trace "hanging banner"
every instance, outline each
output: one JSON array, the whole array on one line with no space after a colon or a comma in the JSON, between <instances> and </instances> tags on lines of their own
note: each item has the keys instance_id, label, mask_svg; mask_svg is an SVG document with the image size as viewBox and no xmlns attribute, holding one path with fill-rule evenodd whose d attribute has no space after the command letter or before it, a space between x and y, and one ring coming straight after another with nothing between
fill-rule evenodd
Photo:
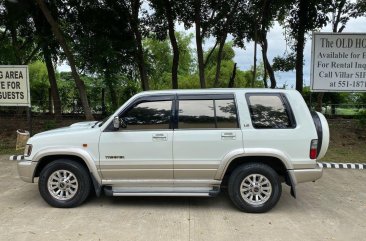
<instances>
[{"instance_id":1,"label":"hanging banner","mask_svg":"<svg viewBox=\"0 0 366 241\"><path fill-rule=\"evenodd\" d=\"M311 90L315 92L361 92L366 91L366 33L326 33L314 32L312 42L311 84Z\"/></svg>"},{"instance_id":2,"label":"hanging banner","mask_svg":"<svg viewBox=\"0 0 366 241\"><path fill-rule=\"evenodd\" d=\"M30 100L29 81L29 77L28 66L24 65L0 65L0 106L31 106Z\"/></svg>"}]
</instances>

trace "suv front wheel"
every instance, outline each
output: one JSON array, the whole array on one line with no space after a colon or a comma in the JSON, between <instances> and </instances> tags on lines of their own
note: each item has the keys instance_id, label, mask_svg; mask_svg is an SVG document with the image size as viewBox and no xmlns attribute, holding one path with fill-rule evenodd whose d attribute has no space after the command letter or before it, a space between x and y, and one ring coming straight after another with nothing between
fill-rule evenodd
<instances>
[{"instance_id":1,"label":"suv front wheel","mask_svg":"<svg viewBox=\"0 0 366 241\"><path fill-rule=\"evenodd\" d=\"M267 165L259 163L250 163L238 167L234 170L229 179L228 188L229 195L234 204L242 211L253 213L260 213L268 211L275 206L279 199L282 191L281 183L278 174L272 168Z\"/></svg>"},{"instance_id":2,"label":"suv front wheel","mask_svg":"<svg viewBox=\"0 0 366 241\"><path fill-rule=\"evenodd\" d=\"M50 163L43 168L40 174L38 183L40 194L46 202L52 206L62 208L68 208L77 206L84 202L90 193L91 183L89 175L84 166L74 161L65 159L61 159Z\"/></svg>"}]
</instances>

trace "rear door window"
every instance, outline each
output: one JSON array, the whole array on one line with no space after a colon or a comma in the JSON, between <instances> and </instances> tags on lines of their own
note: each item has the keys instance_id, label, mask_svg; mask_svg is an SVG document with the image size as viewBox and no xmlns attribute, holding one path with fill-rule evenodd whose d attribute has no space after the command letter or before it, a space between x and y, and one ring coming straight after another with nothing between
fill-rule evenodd
<instances>
[{"instance_id":1,"label":"rear door window","mask_svg":"<svg viewBox=\"0 0 366 241\"><path fill-rule=\"evenodd\" d=\"M201 99L191 99L187 100L179 100L178 121L178 129L192 129L190 128L198 129L228 128L238 128L237 111L234 99L211 99L207 100Z\"/></svg>"},{"instance_id":2,"label":"rear door window","mask_svg":"<svg viewBox=\"0 0 366 241\"><path fill-rule=\"evenodd\" d=\"M215 128L215 120L213 100L180 100L179 103L179 114L178 112L179 117L178 128L182 129L183 128L196 128L200 129L205 128Z\"/></svg>"}]
</instances>

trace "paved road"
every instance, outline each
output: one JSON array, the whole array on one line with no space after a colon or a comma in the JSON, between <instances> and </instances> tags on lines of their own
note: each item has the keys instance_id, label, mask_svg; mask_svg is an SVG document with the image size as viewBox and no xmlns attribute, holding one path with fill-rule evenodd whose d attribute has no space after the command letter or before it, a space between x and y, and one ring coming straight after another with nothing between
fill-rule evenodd
<instances>
[{"instance_id":1,"label":"paved road","mask_svg":"<svg viewBox=\"0 0 366 241\"><path fill-rule=\"evenodd\" d=\"M222 194L215 198L183 198L147 197L112 198L108 197L92 198L85 204L80 207L72 209L58 209L49 207L40 197L36 184L23 183L17 176L16 162L7 160L9 156L0 156L0 241L14 240L18 241L25 240L88 240L169 240L205 240L209 241L224 240L366 240L366 170L325 170L322 179L315 183L302 184L298 186L298 197L295 201L290 195L288 187L284 185L283 194L277 206L268 213L262 214L248 214L239 212L231 203L226 195Z\"/></svg>"}]
</instances>

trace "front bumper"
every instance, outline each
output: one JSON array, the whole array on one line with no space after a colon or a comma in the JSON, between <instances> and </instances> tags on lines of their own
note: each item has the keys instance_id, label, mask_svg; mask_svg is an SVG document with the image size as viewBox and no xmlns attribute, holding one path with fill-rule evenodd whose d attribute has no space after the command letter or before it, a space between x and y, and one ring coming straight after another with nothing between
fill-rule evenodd
<instances>
[{"instance_id":1,"label":"front bumper","mask_svg":"<svg viewBox=\"0 0 366 241\"><path fill-rule=\"evenodd\" d=\"M289 172L295 185L298 183L309 182L311 182L321 178L321 177L323 173L323 168L318 166L314 167L316 168L306 169L301 169L289 170Z\"/></svg>"},{"instance_id":2,"label":"front bumper","mask_svg":"<svg viewBox=\"0 0 366 241\"><path fill-rule=\"evenodd\" d=\"M30 160L22 159L17 161L17 167L19 176L23 181L32 183L33 181L34 170L35 170L37 162L33 162Z\"/></svg>"}]
</instances>

